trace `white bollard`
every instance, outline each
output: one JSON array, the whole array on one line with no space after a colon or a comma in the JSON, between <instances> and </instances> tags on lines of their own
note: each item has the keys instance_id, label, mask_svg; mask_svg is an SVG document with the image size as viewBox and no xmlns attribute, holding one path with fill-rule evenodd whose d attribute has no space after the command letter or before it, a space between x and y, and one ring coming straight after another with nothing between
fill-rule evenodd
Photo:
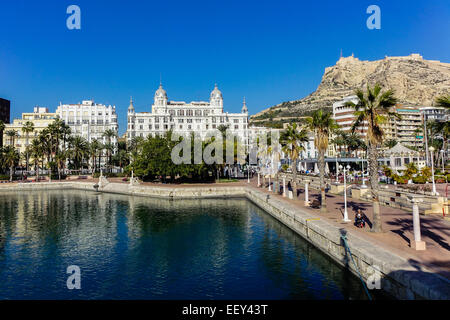
<instances>
[{"instance_id":1,"label":"white bollard","mask_svg":"<svg viewBox=\"0 0 450 320\"><path fill-rule=\"evenodd\" d=\"M411 248L415 249L416 250L426 250L426 244L425 242L421 240L421 236L420 221L419 210L418 203L423 201L421 200L423 199L417 199L413 198L411 201L413 204L413 220L414 240L409 241L411 242Z\"/></svg>"}]
</instances>

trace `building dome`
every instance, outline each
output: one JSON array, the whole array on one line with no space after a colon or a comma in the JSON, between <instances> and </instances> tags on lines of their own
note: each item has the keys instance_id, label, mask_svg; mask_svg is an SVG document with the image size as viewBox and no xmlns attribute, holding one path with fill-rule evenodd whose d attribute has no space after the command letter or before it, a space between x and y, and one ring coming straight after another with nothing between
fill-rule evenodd
<instances>
[{"instance_id":1,"label":"building dome","mask_svg":"<svg viewBox=\"0 0 450 320\"><path fill-rule=\"evenodd\" d=\"M155 99L160 98L168 99L167 98L167 94L165 90L163 88L161 82L159 87L155 93Z\"/></svg>"},{"instance_id":2,"label":"building dome","mask_svg":"<svg viewBox=\"0 0 450 320\"><path fill-rule=\"evenodd\" d=\"M211 100L218 99L223 99L222 96L222 94L220 90L218 89L217 84L215 84L215 88L214 89L211 93L210 98Z\"/></svg>"}]
</instances>

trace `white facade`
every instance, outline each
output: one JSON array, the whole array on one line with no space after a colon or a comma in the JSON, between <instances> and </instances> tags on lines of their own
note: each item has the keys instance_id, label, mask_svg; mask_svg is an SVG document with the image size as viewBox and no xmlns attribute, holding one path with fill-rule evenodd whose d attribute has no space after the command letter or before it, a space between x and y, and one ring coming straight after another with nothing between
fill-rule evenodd
<instances>
[{"instance_id":1,"label":"white facade","mask_svg":"<svg viewBox=\"0 0 450 320\"><path fill-rule=\"evenodd\" d=\"M420 112L421 112L427 121L432 120L440 122L441 121L448 121L449 119L449 115L446 109L442 107L420 107Z\"/></svg>"},{"instance_id":2,"label":"white facade","mask_svg":"<svg viewBox=\"0 0 450 320\"><path fill-rule=\"evenodd\" d=\"M109 142L114 145L114 150L113 154L115 154L117 150L117 145L118 127L117 116L115 110L115 106L99 104L94 103L92 100L86 100L78 104L61 104L57 107L56 112L60 119L64 121L70 128L73 135L77 135L83 137L89 142L91 142L95 139L104 144ZM113 130L117 135L110 140L104 136L105 131L109 129Z\"/></svg>"},{"instance_id":3,"label":"white facade","mask_svg":"<svg viewBox=\"0 0 450 320\"><path fill-rule=\"evenodd\" d=\"M128 110L127 131L127 142L136 137L143 137L161 135L170 130L178 134L187 136L193 133L199 134L203 140L208 131L219 128L222 124L226 126L244 141L248 141L248 111L244 100L241 113L232 113L224 112L222 94L216 86L211 93L209 102L200 101L187 103L180 101L169 101L166 92L160 83L160 85L154 96L154 102L151 108L151 112L144 112L136 113L131 99Z\"/></svg>"},{"instance_id":4,"label":"white facade","mask_svg":"<svg viewBox=\"0 0 450 320\"><path fill-rule=\"evenodd\" d=\"M351 132L352 126L357 117L354 114L355 110L354 107L344 105L348 102L352 102L355 104L357 104L359 100L356 96L349 96L333 104L333 118L335 119L341 130L348 133ZM357 131L362 137L365 137L367 133L367 124L364 120L363 126L359 127Z\"/></svg>"}]
</instances>

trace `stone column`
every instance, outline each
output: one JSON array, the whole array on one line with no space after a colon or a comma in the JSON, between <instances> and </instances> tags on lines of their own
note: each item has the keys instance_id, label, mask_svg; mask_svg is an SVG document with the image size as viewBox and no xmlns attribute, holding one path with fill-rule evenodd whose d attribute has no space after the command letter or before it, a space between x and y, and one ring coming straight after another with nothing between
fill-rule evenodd
<instances>
[{"instance_id":1,"label":"stone column","mask_svg":"<svg viewBox=\"0 0 450 320\"><path fill-rule=\"evenodd\" d=\"M271 182L271 177L269 173L268 187L268 191L272 191Z\"/></svg>"},{"instance_id":2,"label":"stone column","mask_svg":"<svg viewBox=\"0 0 450 320\"><path fill-rule=\"evenodd\" d=\"M303 181L305 182L305 199L304 204L305 206L309 206L309 191L308 186L309 188L309 183L310 181L308 180Z\"/></svg>"},{"instance_id":3,"label":"stone column","mask_svg":"<svg viewBox=\"0 0 450 320\"><path fill-rule=\"evenodd\" d=\"M260 187L261 183L260 182L260 174L258 170L257 175L257 187Z\"/></svg>"},{"instance_id":4,"label":"stone column","mask_svg":"<svg viewBox=\"0 0 450 320\"><path fill-rule=\"evenodd\" d=\"M286 186L285 181L286 181L284 176L283 178L283 197L286 197Z\"/></svg>"},{"instance_id":5,"label":"stone column","mask_svg":"<svg viewBox=\"0 0 450 320\"><path fill-rule=\"evenodd\" d=\"M424 201L421 199L414 198L410 201L413 203L413 222L414 238L415 239L410 241L411 248L415 249L416 250L426 250L426 243L423 241L421 239L420 220L418 203Z\"/></svg>"}]
</instances>

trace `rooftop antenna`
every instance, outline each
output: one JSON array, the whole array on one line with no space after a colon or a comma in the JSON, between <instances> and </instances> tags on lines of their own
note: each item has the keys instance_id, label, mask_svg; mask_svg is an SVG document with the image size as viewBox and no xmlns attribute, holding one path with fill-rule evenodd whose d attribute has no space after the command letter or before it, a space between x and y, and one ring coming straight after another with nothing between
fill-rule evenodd
<instances>
[{"instance_id":1,"label":"rooftop antenna","mask_svg":"<svg viewBox=\"0 0 450 320\"><path fill-rule=\"evenodd\" d=\"M160 71L160 86L162 86L162 74Z\"/></svg>"},{"instance_id":2,"label":"rooftop antenna","mask_svg":"<svg viewBox=\"0 0 450 320\"><path fill-rule=\"evenodd\" d=\"M340 58L342 58L342 47L340 50Z\"/></svg>"}]
</instances>

